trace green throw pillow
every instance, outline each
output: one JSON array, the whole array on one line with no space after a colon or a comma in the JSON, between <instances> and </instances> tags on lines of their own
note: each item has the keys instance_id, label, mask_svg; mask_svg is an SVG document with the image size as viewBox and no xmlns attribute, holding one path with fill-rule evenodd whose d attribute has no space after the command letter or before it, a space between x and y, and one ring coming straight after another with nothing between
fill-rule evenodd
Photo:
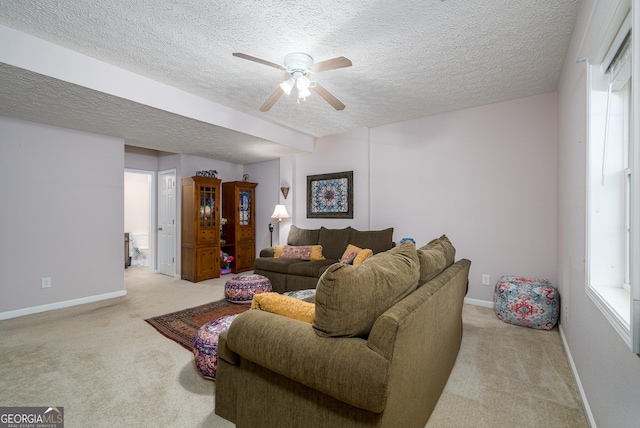
<instances>
[{"instance_id":1,"label":"green throw pillow","mask_svg":"<svg viewBox=\"0 0 640 428\"><path fill-rule=\"evenodd\" d=\"M420 262L420 278L418 286L421 286L441 273L446 267L447 262L443 247L439 240L434 243L428 248L423 247L417 250L419 262Z\"/></svg>"},{"instance_id":2,"label":"green throw pillow","mask_svg":"<svg viewBox=\"0 0 640 428\"><path fill-rule=\"evenodd\" d=\"M316 309L313 326L318 336L331 337L351 337L368 335L377 318L392 306L416 289L420 276L417 250L412 243L407 242L399 246L370 258L355 266L338 263L330 266L321 277L316 288Z\"/></svg>"},{"instance_id":3,"label":"green throw pillow","mask_svg":"<svg viewBox=\"0 0 640 428\"><path fill-rule=\"evenodd\" d=\"M454 247L446 235L442 235L441 237L433 240L420 249L430 249L434 247L439 243L441 244L446 260L446 264L445 268L448 267L455 262L455 257L456 251Z\"/></svg>"}]
</instances>

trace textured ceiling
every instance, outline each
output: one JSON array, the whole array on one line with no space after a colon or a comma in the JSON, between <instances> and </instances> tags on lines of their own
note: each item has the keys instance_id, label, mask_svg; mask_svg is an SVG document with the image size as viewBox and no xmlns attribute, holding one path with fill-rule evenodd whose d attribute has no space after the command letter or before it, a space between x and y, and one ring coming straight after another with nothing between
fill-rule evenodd
<instances>
[{"instance_id":1,"label":"textured ceiling","mask_svg":"<svg viewBox=\"0 0 640 428\"><path fill-rule=\"evenodd\" d=\"M417 0L301 1L251 0L106 0L0 0L0 24L7 26L244 113L317 137L364 127L372 127L556 90L580 0ZM208 124L27 71L6 64L0 67L0 114L122 137L131 145L243 163L259 161L295 153L296 149ZM257 110L284 77L282 71L232 56L232 52L241 52L281 64L286 53L300 50L313 56L317 62L343 55L351 60L354 66L316 74L317 81L347 105L345 111L337 111L315 94L300 104L284 95L268 113Z\"/></svg>"}]
</instances>

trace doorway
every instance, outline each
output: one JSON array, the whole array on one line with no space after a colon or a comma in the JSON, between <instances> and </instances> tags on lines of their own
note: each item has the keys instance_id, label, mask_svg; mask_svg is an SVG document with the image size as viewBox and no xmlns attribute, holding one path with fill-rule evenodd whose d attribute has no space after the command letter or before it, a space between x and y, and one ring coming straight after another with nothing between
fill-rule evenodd
<instances>
[{"instance_id":1,"label":"doorway","mask_svg":"<svg viewBox=\"0 0 640 428\"><path fill-rule=\"evenodd\" d=\"M124 193L125 197L124 210L124 233L129 233L129 254L132 265L148 267L150 273L154 273L155 267L155 235L153 231L155 223L153 214L155 203L153 192L154 173L150 171L125 169L124 176Z\"/></svg>"}]
</instances>

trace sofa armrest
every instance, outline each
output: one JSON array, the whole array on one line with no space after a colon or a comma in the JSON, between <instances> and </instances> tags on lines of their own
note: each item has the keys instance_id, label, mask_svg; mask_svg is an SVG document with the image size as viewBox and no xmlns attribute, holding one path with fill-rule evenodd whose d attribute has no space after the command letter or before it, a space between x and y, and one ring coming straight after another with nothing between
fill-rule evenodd
<instances>
[{"instance_id":1,"label":"sofa armrest","mask_svg":"<svg viewBox=\"0 0 640 428\"><path fill-rule=\"evenodd\" d=\"M265 248L260 251L260 257L274 257L274 247L267 247L269 248Z\"/></svg>"},{"instance_id":2,"label":"sofa armrest","mask_svg":"<svg viewBox=\"0 0 640 428\"><path fill-rule=\"evenodd\" d=\"M233 365L237 365L239 361L238 355L229 349L227 345L227 339L226 341L228 331L225 331L219 334L218 343L217 354L219 358L223 359L229 363Z\"/></svg>"},{"instance_id":3,"label":"sofa armrest","mask_svg":"<svg viewBox=\"0 0 640 428\"><path fill-rule=\"evenodd\" d=\"M223 342L227 348L224 352L231 351L240 356L240 366L243 357L267 369L322 392L348 404L377 413L381 413L386 404L388 376L390 362L372 349L368 348L366 340L359 338L325 338L317 335L310 324L260 310L250 310L237 317L231 325ZM225 360L234 358L222 355Z\"/></svg>"}]
</instances>

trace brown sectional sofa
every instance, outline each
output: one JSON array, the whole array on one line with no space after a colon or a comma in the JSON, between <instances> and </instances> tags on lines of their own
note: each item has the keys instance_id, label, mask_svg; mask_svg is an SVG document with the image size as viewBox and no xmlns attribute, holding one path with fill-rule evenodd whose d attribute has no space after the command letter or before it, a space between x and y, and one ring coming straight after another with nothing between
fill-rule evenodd
<instances>
[{"instance_id":1,"label":"brown sectional sofa","mask_svg":"<svg viewBox=\"0 0 640 428\"><path fill-rule=\"evenodd\" d=\"M221 334L218 347L219 360L215 396L215 413L242 427L424 427L443 390L458 354L462 336L462 307L467 288L470 260L462 259L454 263L455 249L444 236L419 249L408 242L368 259L358 266L335 264L326 270L318 283L315 302L315 314L312 324L261 310L250 310L238 316L227 331Z\"/></svg>"},{"instance_id":2,"label":"brown sectional sofa","mask_svg":"<svg viewBox=\"0 0 640 428\"><path fill-rule=\"evenodd\" d=\"M306 260L275 258L273 247L261 250L260 257L255 260L254 273L268 277L271 281L274 292L282 293L286 291L292 291L315 288L320 277L328 267L339 261L349 244L351 244L363 249L371 249L376 254L391 249L394 245L393 240L393 228L373 231L360 231L351 227L340 229L330 229L323 227L316 229L303 229L292 225L287 240L287 245L294 246L322 245L323 260Z\"/></svg>"}]
</instances>

